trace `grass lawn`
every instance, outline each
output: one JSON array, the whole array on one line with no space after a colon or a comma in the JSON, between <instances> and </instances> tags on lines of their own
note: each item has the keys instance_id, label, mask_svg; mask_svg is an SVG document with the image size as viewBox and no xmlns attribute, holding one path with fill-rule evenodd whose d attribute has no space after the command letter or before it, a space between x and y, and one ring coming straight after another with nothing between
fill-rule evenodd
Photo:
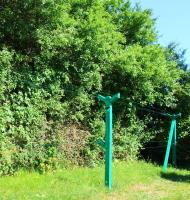
<instances>
[{"instance_id":1,"label":"grass lawn","mask_svg":"<svg viewBox=\"0 0 190 200\"><path fill-rule=\"evenodd\" d=\"M83 200L87 199L92 200L154 200L162 199L173 200L190 200L190 171L182 170L178 170L170 168L166 174L161 173L161 167L141 161L137 162L130 163L122 162L114 163L113 170L113 187L112 191L108 191L104 186L104 166L97 168L76 168L68 170L60 170L52 173L48 173L41 175L34 172L33 173L21 172L13 177L4 177L0 178L0 200L68 200Z\"/></svg>"}]
</instances>

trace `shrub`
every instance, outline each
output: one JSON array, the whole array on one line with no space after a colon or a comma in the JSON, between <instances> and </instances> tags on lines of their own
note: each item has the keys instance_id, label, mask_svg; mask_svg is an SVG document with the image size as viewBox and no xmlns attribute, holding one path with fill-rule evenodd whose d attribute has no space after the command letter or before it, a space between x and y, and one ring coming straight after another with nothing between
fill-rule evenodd
<instances>
[{"instance_id":1,"label":"shrub","mask_svg":"<svg viewBox=\"0 0 190 200\"><path fill-rule=\"evenodd\" d=\"M21 168L44 170L56 167L59 162L69 159L71 163L94 166L103 156L102 152L97 146L95 141L104 134L104 109L102 104L97 105L96 98L97 94L111 95L120 90L122 99L114 105L115 122L119 122L114 137L115 157L121 159L129 158L133 160L137 155L141 146L157 134L151 127L150 118L143 119L143 115L137 111L137 107L132 102L137 102L142 106L151 104L159 107L166 106L173 110L177 105L177 94L181 89L181 85L178 80L182 77L181 70L176 68L176 62L167 58L165 49L156 43L156 34L150 10L143 10L139 7L132 7L129 1L107 1L95 0L91 1L81 0L66 1L58 0L33 0L21 1L16 0L1 2L0 19L0 81L1 85L0 92L0 129L1 133L0 142L0 168L1 174L9 174ZM169 93L164 93L163 88L169 88Z\"/></svg>"}]
</instances>

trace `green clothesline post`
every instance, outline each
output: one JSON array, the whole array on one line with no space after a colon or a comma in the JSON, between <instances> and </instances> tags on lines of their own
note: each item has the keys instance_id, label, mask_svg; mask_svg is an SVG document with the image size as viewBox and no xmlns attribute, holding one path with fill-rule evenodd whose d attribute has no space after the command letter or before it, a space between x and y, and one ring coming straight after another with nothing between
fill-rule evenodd
<instances>
[{"instance_id":1,"label":"green clothesline post","mask_svg":"<svg viewBox=\"0 0 190 200\"><path fill-rule=\"evenodd\" d=\"M168 144L167 142L167 147L166 151L165 156L163 167L163 171L166 172L167 170L168 162L171 148L172 146L172 162L173 166L176 166L176 150L177 138L176 123L176 119L181 116L181 113L175 115L171 115L167 114L167 116L171 118L172 122L171 120L171 125L169 133Z\"/></svg>"},{"instance_id":2,"label":"green clothesline post","mask_svg":"<svg viewBox=\"0 0 190 200\"><path fill-rule=\"evenodd\" d=\"M181 116L181 113L175 114L171 115L173 114L165 113L157 111L147 108L143 108L139 107L139 109L149 112L150 112L163 116L167 117L171 119L171 125L169 133L169 135L165 157L163 167L163 171L166 172L167 170L168 162L171 148L172 146L172 162L173 166L176 166L176 151L177 137L176 120L177 118Z\"/></svg>"},{"instance_id":3,"label":"green clothesline post","mask_svg":"<svg viewBox=\"0 0 190 200\"><path fill-rule=\"evenodd\" d=\"M105 97L101 95L98 95L98 100L103 101L106 105L106 128L105 137L105 141L104 143L103 139L99 139L97 142L105 151L105 184L110 190L112 187L112 103L119 99L120 97L120 93L118 93L113 96L114 97L108 96Z\"/></svg>"}]
</instances>

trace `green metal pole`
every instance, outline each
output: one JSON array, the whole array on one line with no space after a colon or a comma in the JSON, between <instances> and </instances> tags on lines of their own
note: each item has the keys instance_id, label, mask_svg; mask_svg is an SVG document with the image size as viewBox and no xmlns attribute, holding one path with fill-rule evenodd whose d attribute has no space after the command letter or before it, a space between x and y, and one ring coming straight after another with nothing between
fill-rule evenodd
<instances>
[{"instance_id":1,"label":"green metal pole","mask_svg":"<svg viewBox=\"0 0 190 200\"><path fill-rule=\"evenodd\" d=\"M170 129L168 142L165 156L163 168L164 172L168 171L167 170L168 163L170 151L172 142L173 134L174 133L175 121L177 120L173 119L172 120Z\"/></svg>"},{"instance_id":2,"label":"green metal pole","mask_svg":"<svg viewBox=\"0 0 190 200\"><path fill-rule=\"evenodd\" d=\"M106 147L105 164L105 184L110 190L112 187L112 106L111 104L106 107L106 141L105 143Z\"/></svg>"},{"instance_id":3,"label":"green metal pole","mask_svg":"<svg viewBox=\"0 0 190 200\"><path fill-rule=\"evenodd\" d=\"M175 124L174 122L174 132L173 136L172 151L172 160L173 166L176 166L176 145L177 141L176 143L177 137L177 135L176 130L177 132L176 127L176 120L174 120Z\"/></svg>"},{"instance_id":4,"label":"green metal pole","mask_svg":"<svg viewBox=\"0 0 190 200\"><path fill-rule=\"evenodd\" d=\"M105 184L110 190L112 187L112 103L116 101L116 100L120 98L120 93L118 93L112 97L108 96L104 97L105 96L98 95L98 99L102 101L106 104L106 127L105 138L105 142L101 139L100 138L97 142L103 149L104 147L105 153Z\"/></svg>"}]
</instances>

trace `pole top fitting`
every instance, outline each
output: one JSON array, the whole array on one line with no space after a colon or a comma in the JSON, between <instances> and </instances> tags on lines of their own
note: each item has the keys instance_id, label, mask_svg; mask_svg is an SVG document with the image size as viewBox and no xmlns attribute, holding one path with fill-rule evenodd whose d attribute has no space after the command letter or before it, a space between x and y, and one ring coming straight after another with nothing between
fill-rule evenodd
<instances>
[{"instance_id":1,"label":"pole top fitting","mask_svg":"<svg viewBox=\"0 0 190 200\"><path fill-rule=\"evenodd\" d=\"M177 119L175 118L181 117L181 113L176 114L172 115L172 119Z\"/></svg>"},{"instance_id":2,"label":"pole top fitting","mask_svg":"<svg viewBox=\"0 0 190 200\"><path fill-rule=\"evenodd\" d=\"M181 117L181 113L175 114L171 114L167 113L164 115L172 119L178 119L176 118Z\"/></svg>"},{"instance_id":3,"label":"pole top fitting","mask_svg":"<svg viewBox=\"0 0 190 200\"><path fill-rule=\"evenodd\" d=\"M114 102L120 98L120 93L118 93L113 96L114 97L109 96L103 97L105 96L99 95L97 96L98 100L102 101L108 106L109 106Z\"/></svg>"}]
</instances>

